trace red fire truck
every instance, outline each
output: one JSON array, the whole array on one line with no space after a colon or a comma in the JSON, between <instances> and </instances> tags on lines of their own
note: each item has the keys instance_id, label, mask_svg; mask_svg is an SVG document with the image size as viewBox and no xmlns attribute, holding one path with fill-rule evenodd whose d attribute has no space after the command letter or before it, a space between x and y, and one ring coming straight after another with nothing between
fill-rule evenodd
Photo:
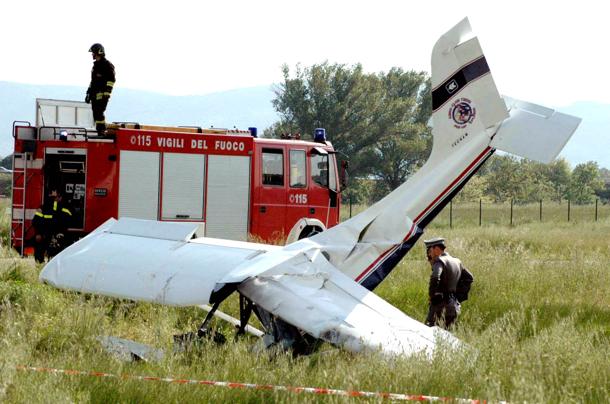
<instances>
[{"instance_id":1,"label":"red fire truck","mask_svg":"<svg viewBox=\"0 0 610 404\"><path fill-rule=\"evenodd\" d=\"M184 221L200 223L198 236L217 237L237 240L292 241L337 224L339 220L340 198L340 178L332 145L324 139L324 130L316 130L316 141L257 138L255 127L248 130L206 129L191 127L165 127L140 125L136 123L118 123L109 125L108 136L96 137L89 105L79 102L37 99L37 125L21 121L13 123L14 148L12 210L12 246L23 253L35 233L31 223L35 212L49 198L50 190L59 189L72 213L72 221L69 232L73 239L86 235L109 218L123 216L164 221Z\"/></svg>"}]
</instances>

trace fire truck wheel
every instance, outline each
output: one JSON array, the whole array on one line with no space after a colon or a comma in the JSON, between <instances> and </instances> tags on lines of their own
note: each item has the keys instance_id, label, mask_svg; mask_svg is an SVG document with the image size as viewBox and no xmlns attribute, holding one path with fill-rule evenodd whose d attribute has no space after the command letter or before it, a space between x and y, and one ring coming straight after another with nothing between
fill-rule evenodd
<instances>
[{"instance_id":1,"label":"fire truck wheel","mask_svg":"<svg viewBox=\"0 0 610 404\"><path fill-rule=\"evenodd\" d=\"M298 240L305 238L311 237L323 231L322 229L316 226L308 226L303 229L303 230L299 236Z\"/></svg>"}]
</instances>

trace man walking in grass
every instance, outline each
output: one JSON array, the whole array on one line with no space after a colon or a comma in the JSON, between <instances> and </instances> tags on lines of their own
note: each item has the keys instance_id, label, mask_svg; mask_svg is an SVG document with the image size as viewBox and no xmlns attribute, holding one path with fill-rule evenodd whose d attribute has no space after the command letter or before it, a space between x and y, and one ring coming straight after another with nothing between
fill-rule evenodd
<instances>
[{"instance_id":1,"label":"man walking in grass","mask_svg":"<svg viewBox=\"0 0 610 404\"><path fill-rule=\"evenodd\" d=\"M431 265L432 272L429 283L429 310L425 324L431 327L437 325L449 329L456 320L460 313L461 309L460 302L467 299L470 286L474 279L472 275L463 265L459 259L451 256L445 251L446 247L444 238L437 237L429 240L424 240L428 260Z\"/></svg>"}]
</instances>

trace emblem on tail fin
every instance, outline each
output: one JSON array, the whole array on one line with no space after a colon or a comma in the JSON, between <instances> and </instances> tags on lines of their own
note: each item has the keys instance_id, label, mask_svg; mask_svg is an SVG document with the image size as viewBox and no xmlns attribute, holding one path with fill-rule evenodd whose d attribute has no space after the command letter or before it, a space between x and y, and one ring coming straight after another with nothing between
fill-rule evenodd
<instances>
[{"instance_id":1,"label":"emblem on tail fin","mask_svg":"<svg viewBox=\"0 0 610 404\"><path fill-rule=\"evenodd\" d=\"M456 80L454 79L452 79L445 87L448 93L451 94L455 92L458 88L459 86Z\"/></svg>"},{"instance_id":2,"label":"emblem on tail fin","mask_svg":"<svg viewBox=\"0 0 610 404\"><path fill-rule=\"evenodd\" d=\"M466 98L460 98L454 102L449 110L449 119L453 120L455 128L461 129L465 127L473 122L476 116L476 109L470 100Z\"/></svg>"}]
</instances>

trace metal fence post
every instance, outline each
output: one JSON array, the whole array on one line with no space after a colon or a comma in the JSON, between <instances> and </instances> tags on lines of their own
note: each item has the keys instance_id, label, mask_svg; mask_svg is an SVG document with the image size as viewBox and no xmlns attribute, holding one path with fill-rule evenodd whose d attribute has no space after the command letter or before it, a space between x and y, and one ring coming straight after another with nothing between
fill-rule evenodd
<instances>
[{"instance_id":1,"label":"metal fence post","mask_svg":"<svg viewBox=\"0 0 610 404\"><path fill-rule=\"evenodd\" d=\"M350 194L349 199L349 216L351 219L352 215L352 197Z\"/></svg>"},{"instance_id":2,"label":"metal fence post","mask_svg":"<svg viewBox=\"0 0 610 404\"><path fill-rule=\"evenodd\" d=\"M568 203L567 208L568 208L567 213L567 221L570 222L571 201L572 200L568 199Z\"/></svg>"},{"instance_id":3,"label":"metal fence post","mask_svg":"<svg viewBox=\"0 0 610 404\"><path fill-rule=\"evenodd\" d=\"M542 203L543 205L542 199L540 199L539 204L539 217L541 223L542 221Z\"/></svg>"},{"instance_id":4,"label":"metal fence post","mask_svg":"<svg viewBox=\"0 0 610 404\"><path fill-rule=\"evenodd\" d=\"M511 198L510 203L510 225L512 228L513 224L513 198Z\"/></svg>"},{"instance_id":5,"label":"metal fence post","mask_svg":"<svg viewBox=\"0 0 610 404\"><path fill-rule=\"evenodd\" d=\"M482 198L480 198L479 209L479 226L483 225L482 224Z\"/></svg>"},{"instance_id":6,"label":"metal fence post","mask_svg":"<svg viewBox=\"0 0 610 404\"><path fill-rule=\"evenodd\" d=\"M599 199L596 198L595 205L595 220L597 223L598 219L598 203Z\"/></svg>"}]
</instances>

